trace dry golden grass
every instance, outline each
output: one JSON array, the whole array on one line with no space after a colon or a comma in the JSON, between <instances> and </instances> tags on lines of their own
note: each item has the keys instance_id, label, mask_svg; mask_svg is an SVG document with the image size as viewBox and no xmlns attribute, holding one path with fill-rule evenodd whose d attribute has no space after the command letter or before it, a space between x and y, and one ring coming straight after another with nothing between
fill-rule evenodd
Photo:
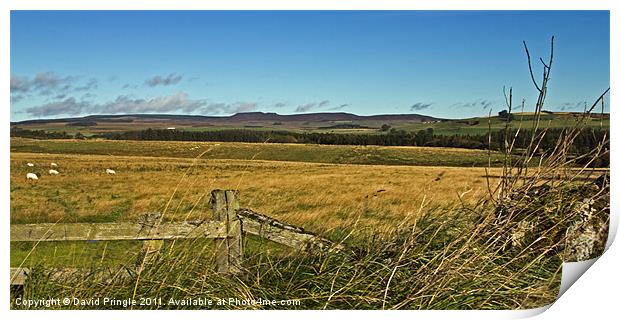
<instances>
[{"instance_id":1,"label":"dry golden grass","mask_svg":"<svg viewBox=\"0 0 620 320\"><path fill-rule=\"evenodd\" d=\"M209 217L208 196L212 189L240 189L242 205L281 220L319 232L350 226L357 222L359 227L372 227L373 232L400 224L406 219L415 217L425 207L459 203L459 194L464 202L477 200L487 191L485 168L428 167L326 164L294 162L245 160L196 160L179 158L89 155L61 155L12 152L11 157L11 223L23 223L134 220L143 213L167 209L165 217L171 219ZM59 163L60 176L50 176L47 172L50 162ZM41 179L37 182L25 181L26 172L38 172ZM106 168L116 169L117 174L113 176L105 173ZM26 162L35 162L36 168L27 168ZM500 170L492 170L491 175L498 175Z\"/></svg>"}]
</instances>

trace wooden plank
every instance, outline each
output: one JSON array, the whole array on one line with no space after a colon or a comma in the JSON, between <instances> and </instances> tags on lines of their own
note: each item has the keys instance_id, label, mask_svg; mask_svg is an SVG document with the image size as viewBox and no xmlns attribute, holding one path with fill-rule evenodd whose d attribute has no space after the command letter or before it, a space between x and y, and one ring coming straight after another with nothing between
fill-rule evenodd
<instances>
[{"instance_id":1,"label":"wooden plank","mask_svg":"<svg viewBox=\"0 0 620 320\"><path fill-rule=\"evenodd\" d=\"M135 270L117 267L115 268L102 268L98 269L76 268L52 268L40 270L38 272L48 272L49 280L57 282L69 282L73 280L77 280L86 278L93 279L101 283L111 283L117 281L126 281L134 279L137 273ZM28 276L32 274L33 269L29 268L10 268L10 285L23 286L27 280Z\"/></svg>"},{"instance_id":2,"label":"wooden plank","mask_svg":"<svg viewBox=\"0 0 620 320\"><path fill-rule=\"evenodd\" d=\"M24 285L27 278L28 274L30 274L30 270L27 268L10 268L10 285Z\"/></svg>"},{"instance_id":3,"label":"wooden plank","mask_svg":"<svg viewBox=\"0 0 620 320\"><path fill-rule=\"evenodd\" d=\"M240 209L236 211L242 222L243 228L243 232L250 233L281 244L307 252L313 252L329 250L341 251L346 248L340 244L336 244L326 239L305 231L304 229L283 223L274 219L248 209Z\"/></svg>"},{"instance_id":4,"label":"wooden plank","mask_svg":"<svg viewBox=\"0 0 620 320\"><path fill-rule=\"evenodd\" d=\"M176 222L162 223L157 226L147 226L137 223L82 223L60 224L47 223L39 224L15 224L11 225L10 241L65 241L88 240L161 240L191 238L223 238L227 236L227 231L224 223L215 221L189 221L185 222Z\"/></svg>"}]
</instances>

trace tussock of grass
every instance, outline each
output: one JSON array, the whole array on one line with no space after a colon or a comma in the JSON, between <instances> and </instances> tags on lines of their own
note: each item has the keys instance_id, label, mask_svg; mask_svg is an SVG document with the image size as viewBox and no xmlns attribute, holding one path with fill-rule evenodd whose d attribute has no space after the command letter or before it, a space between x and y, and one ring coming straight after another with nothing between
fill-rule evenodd
<instances>
[{"instance_id":1,"label":"tussock of grass","mask_svg":"<svg viewBox=\"0 0 620 320\"><path fill-rule=\"evenodd\" d=\"M159 297L165 300L203 297L214 300L225 298L282 300L287 299L300 299L301 304L292 308L310 309L503 309L536 307L549 303L554 299L559 287L560 261L557 257L536 257L534 264L530 259L512 260L484 242L486 238L478 221L485 219L467 210L445 212L431 212L417 219L410 227L379 236L348 237L347 244L355 249L344 254L328 253L314 256L286 250L265 250L270 244L255 243L246 249L245 270L240 276L223 276L213 273L213 251L208 244L193 241L176 244L172 251L169 244L159 258L142 272L136 291L136 297ZM89 299L96 295L126 299L133 296L132 286L125 282L103 283L92 277L78 278L70 288L46 279L44 275L29 282L25 291L28 298L42 295L61 296L69 293L76 298ZM229 306L213 306L213 308L258 308L258 306ZM179 308L176 306L146 306L146 308Z\"/></svg>"}]
</instances>

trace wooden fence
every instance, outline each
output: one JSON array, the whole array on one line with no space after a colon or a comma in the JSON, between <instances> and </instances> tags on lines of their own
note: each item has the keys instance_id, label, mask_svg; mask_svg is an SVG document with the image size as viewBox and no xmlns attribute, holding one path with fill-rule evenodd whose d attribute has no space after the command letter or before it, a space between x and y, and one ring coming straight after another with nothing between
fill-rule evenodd
<instances>
[{"instance_id":1,"label":"wooden fence","mask_svg":"<svg viewBox=\"0 0 620 320\"><path fill-rule=\"evenodd\" d=\"M113 279L117 277L130 277L141 272L145 265L150 263L162 247L165 240L201 238L211 238L215 240L215 271L224 274L235 274L242 271L243 257L243 233L253 234L264 238L302 251L313 252L320 250L341 250L343 246L334 244L330 241L305 231L301 228L283 223L248 209L240 209L237 190L212 190L211 195L211 207L213 211L214 220L206 221L162 222L162 216L158 214L146 214L137 222L101 223L79 223L57 224L50 223L36 224L19 224L11 225L10 242L17 242L119 240L141 240L143 243L134 272L121 271L110 273L102 273L97 275L103 279ZM11 268L11 285L23 286L31 270L27 268ZM52 273L52 278L65 279L77 273L90 271L73 268L57 268Z\"/></svg>"}]
</instances>

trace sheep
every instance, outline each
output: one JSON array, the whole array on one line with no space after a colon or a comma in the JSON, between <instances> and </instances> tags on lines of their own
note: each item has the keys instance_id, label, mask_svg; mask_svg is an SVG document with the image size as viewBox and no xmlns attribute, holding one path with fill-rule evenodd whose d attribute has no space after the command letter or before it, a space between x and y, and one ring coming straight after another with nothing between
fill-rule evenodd
<instances>
[{"instance_id":1,"label":"sheep","mask_svg":"<svg viewBox=\"0 0 620 320\"><path fill-rule=\"evenodd\" d=\"M30 167L34 167L34 164L32 163L27 163L27 166Z\"/></svg>"},{"instance_id":2,"label":"sheep","mask_svg":"<svg viewBox=\"0 0 620 320\"><path fill-rule=\"evenodd\" d=\"M57 170L51 169L49 171L50 176L51 175L58 175L59 173Z\"/></svg>"},{"instance_id":3,"label":"sheep","mask_svg":"<svg viewBox=\"0 0 620 320\"><path fill-rule=\"evenodd\" d=\"M27 173L26 178L28 180L30 180L37 181L38 179L37 175L34 173Z\"/></svg>"},{"instance_id":4,"label":"sheep","mask_svg":"<svg viewBox=\"0 0 620 320\"><path fill-rule=\"evenodd\" d=\"M106 173L108 174L112 174L114 175L116 174L115 170L110 169L106 169Z\"/></svg>"},{"instance_id":5,"label":"sheep","mask_svg":"<svg viewBox=\"0 0 620 320\"><path fill-rule=\"evenodd\" d=\"M53 161L50 165L50 166L55 167L59 166L55 163Z\"/></svg>"}]
</instances>

